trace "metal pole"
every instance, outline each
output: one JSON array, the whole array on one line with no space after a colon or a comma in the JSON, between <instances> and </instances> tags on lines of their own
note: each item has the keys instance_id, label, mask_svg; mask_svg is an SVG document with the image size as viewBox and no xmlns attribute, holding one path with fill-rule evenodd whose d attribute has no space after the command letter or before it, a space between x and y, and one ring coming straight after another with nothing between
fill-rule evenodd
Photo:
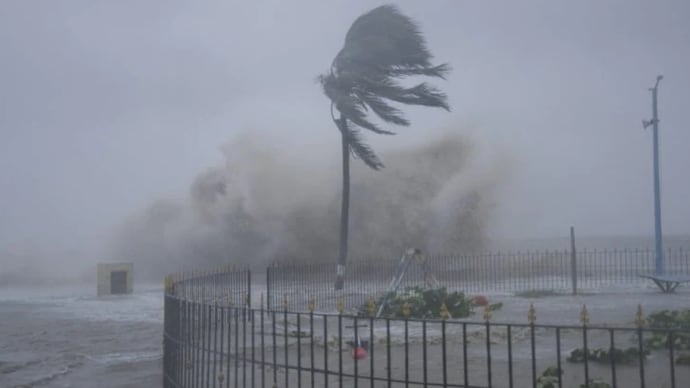
<instances>
[{"instance_id":1,"label":"metal pole","mask_svg":"<svg viewBox=\"0 0 690 388\"><path fill-rule=\"evenodd\" d=\"M655 86L649 89L652 93L652 103L653 116L651 121L642 121L645 128L652 124L653 130L653 152L654 174L654 199L655 221L655 272L658 276L664 272L663 263L662 235L661 218L660 182L658 145L659 147L658 132L658 125L659 121L658 117L657 94L659 82L663 79L662 75L657 76Z\"/></svg>"},{"instance_id":2,"label":"metal pole","mask_svg":"<svg viewBox=\"0 0 690 388\"><path fill-rule=\"evenodd\" d=\"M266 305L265 309L268 311L272 310L271 279L271 266L267 266L266 269Z\"/></svg>"},{"instance_id":3,"label":"metal pole","mask_svg":"<svg viewBox=\"0 0 690 388\"><path fill-rule=\"evenodd\" d=\"M577 295L577 265L575 239L574 231L574 227L572 225L570 228L571 256L571 271L572 287L572 291L573 295Z\"/></svg>"}]
</instances>

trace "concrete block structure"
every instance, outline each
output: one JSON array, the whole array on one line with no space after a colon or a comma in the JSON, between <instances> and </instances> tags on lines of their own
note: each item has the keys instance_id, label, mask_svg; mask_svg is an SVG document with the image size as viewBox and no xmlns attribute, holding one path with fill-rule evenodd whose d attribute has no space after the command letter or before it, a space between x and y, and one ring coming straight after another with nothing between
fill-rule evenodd
<instances>
[{"instance_id":1,"label":"concrete block structure","mask_svg":"<svg viewBox=\"0 0 690 388\"><path fill-rule=\"evenodd\" d=\"M99 263L97 267L97 288L98 296L118 294L128 294L133 292L133 263Z\"/></svg>"}]
</instances>

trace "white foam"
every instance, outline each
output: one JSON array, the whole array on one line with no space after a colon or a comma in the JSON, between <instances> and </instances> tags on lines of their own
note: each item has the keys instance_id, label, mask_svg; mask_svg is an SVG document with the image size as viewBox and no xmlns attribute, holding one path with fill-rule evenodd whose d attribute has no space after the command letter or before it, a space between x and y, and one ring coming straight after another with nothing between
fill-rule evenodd
<instances>
[{"instance_id":1,"label":"white foam","mask_svg":"<svg viewBox=\"0 0 690 388\"><path fill-rule=\"evenodd\" d=\"M156 360L162 358L162 353L158 351L154 352L151 351L147 352L137 352L115 353L111 353L93 356L86 356L88 359L103 365L110 365L133 362L150 361Z\"/></svg>"},{"instance_id":2,"label":"white foam","mask_svg":"<svg viewBox=\"0 0 690 388\"><path fill-rule=\"evenodd\" d=\"M3 289L0 293L0 302L7 302L27 304L40 304L43 310L69 317L97 321L158 322L163 321L163 288L150 287L137 290L132 294L126 295L116 295L104 297L96 297L94 289L82 286L78 287L24 289Z\"/></svg>"}]
</instances>

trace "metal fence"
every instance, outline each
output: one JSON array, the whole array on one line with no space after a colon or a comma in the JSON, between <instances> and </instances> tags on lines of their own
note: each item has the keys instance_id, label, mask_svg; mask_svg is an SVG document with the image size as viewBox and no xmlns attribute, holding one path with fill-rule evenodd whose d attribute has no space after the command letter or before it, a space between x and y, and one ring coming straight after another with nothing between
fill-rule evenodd
<instances>
[{"instance_id":1,"label":"metal fence","mask_svg":"<svg viewBox=\"0 0 690 388\"><path fill-rule=\"evenodd\" d=\"M166 280L164 340L164 387L171 387L427 387L603 387L602 381L613 387L682 387L690 380L690 367L681 363L690 360L690 326L647 327L640 310L636 318L637 326L629 327L589 326L586 308L581 312L581 325L563 326L536 324L536 311L531 307L526 324L495 323L491 321L490 312L485 310L484 321L473 322L450 320L381 319L344 314L341 303L338 314L317 313L312 301L307 312L293 312L287 303L281 311L251 308L248 300L238 304L236 298L223 296L248 292L241 280L247 271ZM231 291L215 292L219 279L239 278L241 283L221 282ZM180 283L198 286L181 293ZM207 284L210 291L202 291Z\"/></svg>"},{"instance_id":2,"label":"metal fence","mask_svg":"<svg viewBox=\"0 0 690 388\"><path fill-rule=\"evenodd\" d=\"M205 302L218 302L227 305L251 305L251 297L252 277L249 269L238 269L234 267L226 267L207 271L195 271L172 274L166 277L166 293L185 300L193 300Z\"/></svg>"},{"instance_id":3,"label":"metal fence","mask_svg":"<svg viewBox=\"0 0 690 388\"><path fill-rule=\"evenodd\" d=\"M597 381L620 387L675 387L690 379L690 322L682 326L645 327L640 313L637 327L588 326L585 310L580 326L538 325L533 318L525 324L491 322L488 310L482 322L377 318L345 313L344 304L357 308L384 294L398 266L398 260L359 260L348 265L346 289L333 291L334 264L283 264L269 267L258 287L262 296L252 303L252 275L249 270L231 268L171 275L166 278L164 341L164 386L169 387L359 387L399 386L452 387L602 387ZM565 251L427 256L409 268L400 286L414 286L427 281L429 272L444 286L453 291L475 292L551 290L569 292L588 289L636 286L648 282L638 276L654 272L654 254L647 250L583 251ZM690 274L690 258L686 250L667 250L664 259L667 273Z\"/></svg>"},{"instance_id":4,"label":"metal fence","mask_svg":"<svg viewBox=\"0 0 690 388\"><path fill-rule=\"evenodd\" d=\"M544 290L575 293L580 290L610 289L620 287L630 287L650 284L649 280L641 279L640 275L654 273L654 251L642 249L624 249L618 250L545 251L446 255L428 255L424 257L429 268L441 285L451 290L475 293L537 291ZM267 309L282 309L282 298L288 297L292 302L293 309L306 312L308 299L313 296L329 305L334 312L336 298L345 297L349 305L361 305L371 298L377 298L386 292L399 263L397 259L384 260L373 258L364 260L354 260L348 263L344 290L338 291L334 290L336 263L314 264L278 264L268 267L266 271ZM664 259L666 273L690 275L690 251L681 249L666 249ZM402 283L402 287L418 285L425 280L420 266L412 265Z\"/></svg>"}]
</instances>

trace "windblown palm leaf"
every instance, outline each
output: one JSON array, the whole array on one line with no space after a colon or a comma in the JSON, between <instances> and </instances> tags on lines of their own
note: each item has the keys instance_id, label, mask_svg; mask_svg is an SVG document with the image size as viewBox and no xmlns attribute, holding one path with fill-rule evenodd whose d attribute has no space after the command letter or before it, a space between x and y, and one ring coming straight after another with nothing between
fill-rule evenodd
<instances>
[{"instance_id":1,"label":"windblown palm leaf","mask_svg":"<svg viewBox=\"0 0 690 388\"><path fill-rule=\"evenodd\" d=\"M368 113L372 112L384 122L396 125L406 126L410 124L400 109L389 104L393 102L410 105L417 105L449 109L446 94L424 82L411 87L406 87L396 82L397 78L420 75L444 78L450 68L445 64L434 66L431 62L432 56L426 46L425 40L416 24L392 5L383 5L357 18L347 33L344 45L333 61L330 72L320 77L321 82L325 93L341 116L341 123L349 122L355 126L381 134L394 134L390 131L382 129L369 118ZM371 168L377 169L384 167L370 148L366 147L367 152L362 152L364 144L361 135L357 133L347 137L356 140L357 144L351 143L353 153L359 157ZM356 131L356 128L344 129L342 124L337 124L340 130Z\"/></svg>"},{"instance_id":2,"label":"windblown palm leaf","mask_svg":"<svg viewBox=\"0 0 690 388\"><path fill-rule=\"evenodd\" d=\"M366 165L375 170L378 170L383 167L382 163L373 151L363 140L360 131L355 128L347 128L346 132L350 151L355 157L361 159ZM344 121L341 125L347 125Z\"/></svg>"}]
</instances>

